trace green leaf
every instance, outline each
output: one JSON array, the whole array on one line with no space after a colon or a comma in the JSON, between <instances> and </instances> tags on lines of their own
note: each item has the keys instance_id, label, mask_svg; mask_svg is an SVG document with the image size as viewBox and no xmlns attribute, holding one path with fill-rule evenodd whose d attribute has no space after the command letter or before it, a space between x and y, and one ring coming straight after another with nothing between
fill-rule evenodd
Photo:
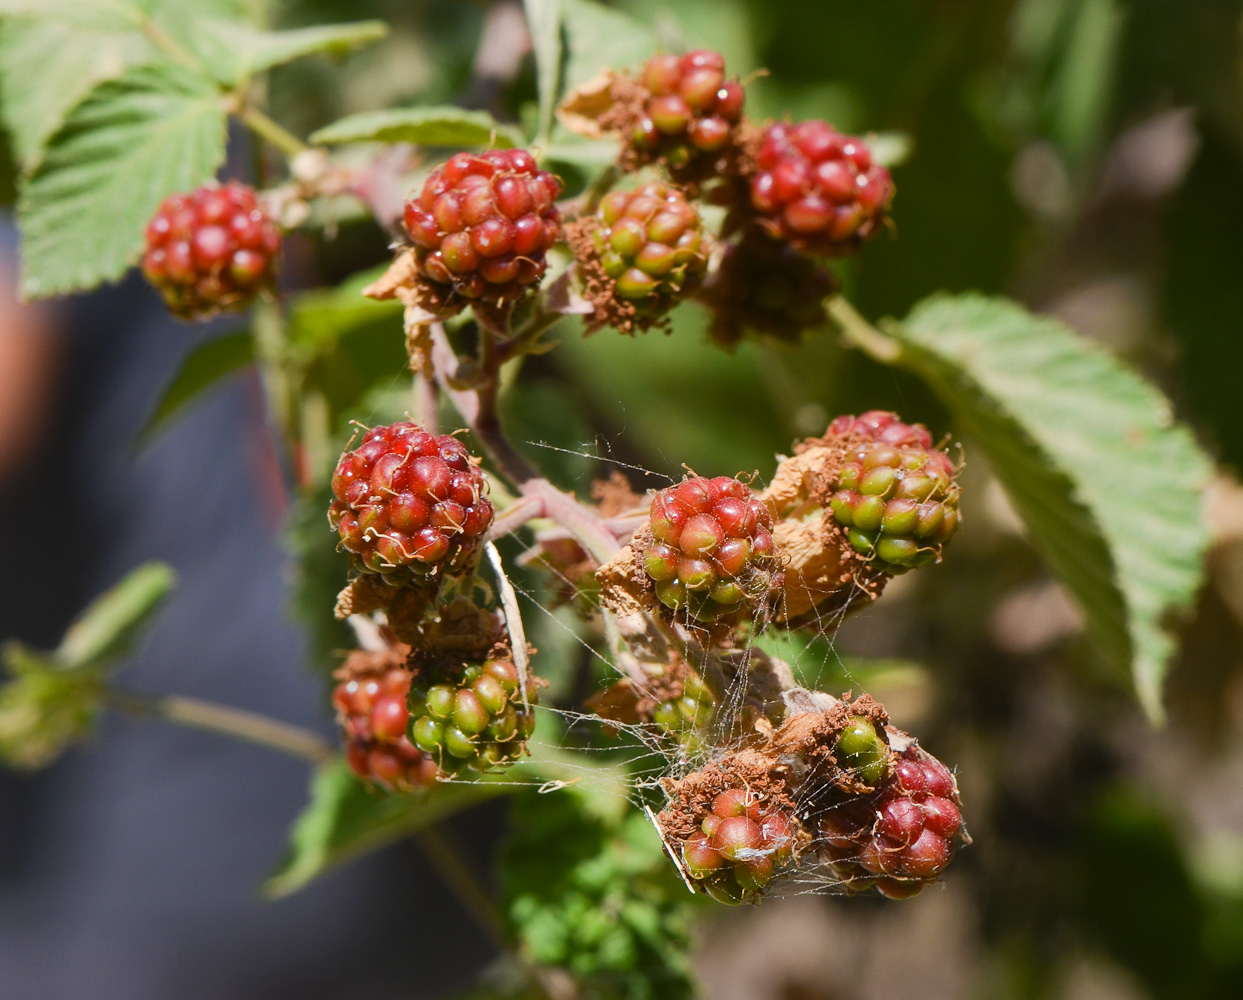
<instances>
[{"instance_id":1,"label":"green leaf","mask_svg":"<svg viewBox=\"0 0 1243 1000\"><path fill-rule=\"evenodd\" d=\"M544 145L551 133L560 87L562 49L560 33L561 21L561 0L524 0L524 9L534 51L537 71L537 88L539 109L536 145Z\"/></svg>"},{"instance_id":2,"label":"green leaf","mask_svg":"<svg viewBox=\"0 0 1243 1000\"><path fill-rule=\"evenodd\" d=\"M659 47L655 34L642 23L619 11L588 0L561 0L561 16L565 50L561 87L568 91L588 81L605 68L639 70Z\"/></svg>"},{"instance_id":3,"label":"green leaf","mask_svg":"<svg viewBox=\"0 0 1243 1000\"><path fill-rule=\"evenodd\" d=\"M509 836L501 852L499 872L505 900L505 916L524 949L536 963L560 966L576 978L583 996L659 1000L682 1000L694 994L693 973L687 956L690 942L690 918L696 902L676 874L649 819L629 806L607 819L594 809L575 786L543 795L527 795L514 799Z\"/></svg>"},{"instance_id":4,"label":"green leaf","mask_svg":"<svg viewBox=\"0 0 1243 1000\"><path fill-rule=\"evenodd\" d=\"M51 764L71 744L84 738L92 729L101 706L101 693L97 675L87 669L66 670L14 641L0 647L0 653L12 676L0 687L0 759L19 770L35 770Z\"/></svg>"},{"instance_id":5,"label":"green leaf","mask_svg":"<svg viewBox=\"0 0 1243 1000\"><path fill-rule=\"evenodd\" d=\"M294 298L290 304L288 333L294 359L302 367L306 387L322 395L334 431L360 408L369 409L365 398L377 385L390 384L402 374L407 364L401 322L403 307L397 300L377 301L362 296L359 291L379 274L372 272L355 277L336 289L305 293Z\"/></svg>"},{"instance_id":6,"label":"green leaf","mask_svg":"<svg viewBox=\"0 0 1243 1000\"><path fill-rule=\"evenodd\" d=\"M365 112L348 116L317 131L311 137L311 142L318 144L333 144L362 142L409 143L426 146L461 147L494 146L500 148L509 148L523 144L523 137L516 128L498 123L488 112L467 110L451 106L435 106Z\"/></svg>"},{"instance_id":7,"label":"green leaf","mask_svg":"<svg viewBox=\"0 0 1243 1000\"><path fill-rule=\"evenodd\" d=\"M317 770L311 781L311 800L292 828L288 853L278 872L267 881L262 889L269 898L278 898L298 891L330 868L405 837L467 807L516 787L498 782L443 784L414 795L388 795L373 791L356 778L342 759Z\"/></svg>"},{"instance_id":8,"label":"green leaf","mask_svg":"<svg viewBox=\"0 0 1243 1000\"><path fill-rule=\"evenodd\" d=\"M102 706L104 690L102 681L109 668L132 651L145 627L160 608L175 583L171 568L155 561L136 568L102 596L96 599L68 630L60 646L50 654L37 653L14 641L0 647L0 655L11 676L0 688L0 758L16 768L31 770L50 765L70 744L84 738L90 732Z\"/></svg>"},{"instance_id":9,"label":"green leaf","mask_svg":"<svg viewBox=\"0 0 1243 1000\"><path fill-rule=\"evenodd\" d=\"M140 448L151 442L179 415L191 404L223 378L252 363L254 359L254 340L249 332L243 331L204 340L193 348L185 357L137 436L137 443Z\"/></svg>"},{"instance_id":10,"label":"green leaf","mask_svg":"<svg viewBox=\"0 0 1243 1000\"><path fill-rule=\"evenodd\" d=\"M93 602L68 630L54 655L58 663L67 668L90 666L107 666L126 656L133 649L143 630L162 606L175 584L175 574L165 563L149 562L134 569L112 588Z\"/></svg>"},{"instance_id":11,"label":"green leaf","mask_svg":"<svg viewBox=\"0 0 1243 1000\"><path fill-rule=\"evenodd\" d=\"M373 20L311 27L282 31L265 31L240 21L203 19L198 26L194 42L195 51L214 75L226 84L240 83L255 73L316 53L343 55L354 49L374 43L387 35L388 27L383 21Z\"/></svg>"},{"instance_id":12,"label":"green leaf","mask_svg":"<svg viewBox=\"0 0 1243 1000\"><path fill-rule=\"evenodd\" d=\"M24 235L23 294L38 297L84 289L121 276L141 249L145 224L167 194L192 189L210 180L225 158L226 117L218 95L210 84L186 69L153 65L130 70L120 78L99 85L69 116L50 144L43 160L24 186L19 204L19 220Z\"/></svg>"},{"instance_id":13,"label":"green leaf","mask_svg":"<svg viewBox=\"0 0 1243 1000\"><path fill-rule=\"evenodd\" d=\"M35 168L48 139L58 130L68 114L98 83L121 76L131 66L193 58L196 42L205 35L198 27L206 19L239 21L245 15L244 0L198 0L192 5L179 0L0 0L0 18L4 18L0 39L0 118L12 135L19 163L27 174ZM153 37L170 40L177 56L152 42Z\"/></svg>"},{"instance_id":14,"label":"green leaf","mask_svg":"<svg viewBox=\"0 0 1243 1000\"><path fill-rule=\"evenodd\" d=\"M48 139L64 120L66 115L99 83L120 73L126 63L134 61L150 49L146 42L127 31L86 31L70 23L22 18L4 21L0 34L0 108L19 164L26 171L33 169Z\"/></svg>"},{"instance_id":15,"label":"green leaf","mask_svg":"<svg viewBox=\"0 0 1243 1000\"><path fill-rule=\"evenodd\" d=\"M956 415L963 428L983 446L993 468L1027 526L1033 543L1084 609L1090 631L1110 659L1129 668L1142 705L1153 720L1162 718L1162 684L1175 644L1167 630L1168 618L1188 607L1203 579L1203 560L1209 537L1201 506L1212 467L1187 429L1173 423L1169 403L1156 389L1053 319L1035 316L1009 301L973 295L933 297L917 306L905 323L889 330L904 346L903 363L922 375Z\"/></svg>"},{"instance_id":16,"label":"green leaf","mask_svg":"<svg viewBox=\"0 0 1243 1000\"><path fill-rule=\"evenodd\" d=\"M326 678L342 663L341 651L352 648L357 638L348 624L337 619L333 613L336 598L350 575L349 553L337 550L337 541L326 516L332 496L326 475L320 487L313 493L302 492L293 505L286 523L285 548L292 562L292 571L288 596L291 611L298 620L306 636L308 665Z\"/></svg>"}]
</instances>

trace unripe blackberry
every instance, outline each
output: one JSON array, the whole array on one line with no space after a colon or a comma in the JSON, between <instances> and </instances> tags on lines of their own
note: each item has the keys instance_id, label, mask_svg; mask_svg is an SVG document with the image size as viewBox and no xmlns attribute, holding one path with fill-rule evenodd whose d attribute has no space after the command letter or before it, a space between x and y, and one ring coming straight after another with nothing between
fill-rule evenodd
<instances>
[{"instance_id":1,"label":"unripe blackberry","mask_svg":"<svg viewBox=\"0 0 1243 1000\"><path fill-rule=\"evenodd\" d=\"M481 154L457 153L430 175L417 198L411 198L404 207L404 225L413 242L417 269L425 279L465 298L497 302L515 299L539 283L546 271L546 252L561 236L561 217L555 203L563 185L555 175L537 168L535 158L526 150L490 150Z\"/></svg>"},{"instance_id":2,"label":"unripe blackberry","mask_svg":"<svg viewBox=\"0 0 1243 1000\"><path fill-rule=\"evenodd\" d=\"M895 191L888 169L873 162L870 148L860 139L842 134L823 121L810 121L797 124L773 123L764 130L755 159L754 171L750 177L750 204L757 221L774 237L785 241L801 252L830 256L852 252L881 226Z\"/></svg>"},{"instance_id":3,"label":"unripe blackberry","mask_svg":"<svg viewBox=\"0 0 1243 1000\"><path fill-rule=\"evenodd\" d=\"M456 664L436 663L419 668L409 694L410 738L419 749L428 753L449 774L468 769L482 772L522 757L535 726L536 684L528 685L526 705L522 701L518 669L511 659L491 658L481 663Z\"/></svg>"},{"instance_id":4,"label":"unripe blackberry","mask_svg":"<svg viewBox=\"0 0 1243 1000\"><path fill-rule=\"evenodd\" d=\"M956 469L949 455L933 446L931 435L923 425L901 423L895 414L872 410L859 417L840 417L830 425L827 436L846 440L848 454L836 473L830 508L852 548L861 555L873 557L892 572L900 572L939 557L942 546L961 525Z\"/></svg>"},{"instance_id":5,"label":"unripe blackberry","mask_svg":"<svg viewBox=\"0 0 1243 1000\"><path fill-rule=\"evenodd\" d=\"M648 533L639 540L639 554L646 576L652 581L657 599L671 611L684 611L704 624L736 620L751 611L770 594L777 565L773 541L771 514L746 484L729 477L706 478L690 475L679 484L660 491L653 500Z\"/></svg>"},{"instance_id":6,"label":"unripe blackberry","mask_svg":"<svg viewBox=\"0 0 1243 1000\"><path fill-rule=\"evenodd\" d=\"M712 310L711 336L726 348L738 344L747 329L793 342L802 332L822 326L828 321L824 301L835 289L834 277L812 258L800 253L788 244L771 238L760 230L749 227L739 241L726 247L718 267L705 284L702 299Z\"/></svg>"},{"instance_id":7,"label":"unripe blackberry","mask_svg":"<svg viewBox=\"0 0 1243 1000\"><path fill-rule=\"evenodd\" d=\"M439 770L434 760L411 743L406 734L408 716L406 703L411 681L411 673L399 665L400 657L356 651L349 659L339 675L339 681L331 696L345 738L347 763L359 777L393 790L408 791L428 786L436 781Z\"/></svg>"},{"instance_id":8,"label":"unripe blackberry","mask_svg":"<svg viewBox=\"0 0 1243 1000\"><path fill-rule=\"evenodd\" d=\"M860 890L874 885L882 894L895 898L908 898L943 871L953 857L958 839L966 839L956 783L950 770L914 743L898 755L889 778L872 794L842 799L820 813L818 849L850 889Z\"/></svg>"},{"instance_id":9,"label":"unripe blackberry","mask_svg":"<svg viewBox=\"0 0 1243 1000\"><path fill-rule=\"evenodd\" d=\"M729 788L716 795L697 829L682 841L681 852L686 873L713 898L730 906L753 900L792 858L795 845L795 820L781 806L762 801L745 788Z\"/></svg>"},{"instance_id":10,"label":"unripe blackberry","mask_svg":"<svg viewBox=\"0 0 1243 1000\"><path fill-rule=\"evenodd\" d=\"M680 189L653 180L632 190L614 190L603 197L596 213L572 227L570 242L587 276L585 294L596 307L595 322L607 322L628 333L630 324L646 327L669 310L682 294L697 284L707 265L707 246L699 214Z\"/></svg>"},{"instance_id":11,"label":"unripe blackberry","mask_svg":"<svg viewBox=\"0 0 1243 1000\"><path fill-rule=\"evenodd\" d=\"M681 682L682 694L655 703L651 710L651 722L663 733L684 746L689 747L697 745L701 742L703 732L710 727L714 716L715 700L710 690L696 671L689 667Z\"/></svg>"},{"instance_id":12,"label":"unripe blackberry","mask_svg":"<svg viewBox=\"0 0 1243 1000\"><path fill-rule=\"evenodd\" d=\"M165 199L146 228L146 247L141 266L146 278L161 294L171 313L186 319L205 319L220 311L245 309L261 290L273 283L282 238L278 227L257 202L254 189L235 181L224 185L208 185L188 194L174 194Z\"/></svg>"},{"instance_id":13,"label":"unripe blackberry","mask_svg":"<svg viewBox=\"0 0 1243 1000\"><path fill-rule=\"evenodd\" d=\"M369 429L360 447L342 454L331 481L334 497L329 509L329 520L359 571L382 575L388 583L399 585L424 582L464 567L480 544L495 512L486 496L487 482L460 441L450 435L433 436L409 421Z\"/></svg>"},{"instance_id":14,"label":"unripe blackberry","mask_svg":"<svg viewBox=\"0 0 1243 1000\"><path fill-rule=\"evenodd\" d=\"M745 96L744 88L737 80L726 80L724 58L717 52L701 49L680 56L661 53L650 58L638 80L647 92L647 98L629 133L629 145L643 159L663 158L673 170L684 168L697 158L714 157L727 149L734 140L734 129L741 119Z\"/></svg>"},{"instance_id":15,"label":"unripe blackberry","mask_svg":"<svg viewBox=\"0 0 1243 1000\"><path fill-rule=\"evenodd\" d=\"M866 785L877 786L888 776L890 763L888 745L878 732L874 722L861 714L848 719L834 746L834 755L839 766Z\"/></svg>"}]
</instances>

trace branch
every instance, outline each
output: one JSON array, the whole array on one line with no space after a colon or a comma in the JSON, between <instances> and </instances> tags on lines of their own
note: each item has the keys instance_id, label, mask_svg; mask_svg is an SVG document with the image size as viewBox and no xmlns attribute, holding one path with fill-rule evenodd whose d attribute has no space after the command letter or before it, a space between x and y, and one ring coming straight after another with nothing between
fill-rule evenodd
<instances>
[{"instance_id":1,"label":"branch","mask_svg":"<svg viewBox=\"0 0 1243 1000\"><path fill-rule=\"evenodd\" d=\"M542 477L514 448L501 427L496 407L498 356L495 331L481 326L482 348L480 386L473 390L458 388L453 385L460 362L441 323L430 324L432 339L432 358L438 384L454 404L468 427L505 477L511 481L524 496L539 501L540 509L526 508L510 522L512 531L525 522L515 520L519 515L528 520L541 516L550 518L570 531L589 553L603 564L620 549L617 536L595 512Z\"/></svg>"},{"instance_id":2,"label":"branch","mask_svg":"<svg viewBox=\"0 0 1243 1000\"><path fill-rule=\"evenodd\" d=\"M287 130L261 111L248 104L238 109L237 117L257 135L290 158L311 151L312 147Z\"/></svg>"},{"instance_id":3,"label":"branch","mask_svg":"<svg viewBox=\"0 0 1243 1000\"><path fill-rule=\"evenodd\" d=\"M902 349L898 342L885 334L870 323L842 296L832 296L826 303L826 309L831 319L835 322L843 336L850 345L862 350L876 360L887 365L896 364L902 355Z\"/></svg>"},{"instance_id":4,"label":"branch","mask_svg":"<svg viewBox=\"0 0 1243 1000\"><path fill-rule=\"evenodd\" d=\"M260 714L224 705L181 696L146 696L110 689L103 692L106 703L119 710L134 715L161 719L191 728L200 729L269 748L322 765L335 756L335 750L313 732Z\"/></svg>"}]
</instances>

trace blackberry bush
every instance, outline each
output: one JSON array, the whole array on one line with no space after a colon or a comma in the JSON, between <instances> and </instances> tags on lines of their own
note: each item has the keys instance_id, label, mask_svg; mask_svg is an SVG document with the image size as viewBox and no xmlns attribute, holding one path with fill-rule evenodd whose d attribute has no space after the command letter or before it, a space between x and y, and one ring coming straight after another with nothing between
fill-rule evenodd
<instances>
[{"instance_id":1,"label":"blackberry bush","mask_svg":"<svg viewBox=\"0 0 1243 1000\"><path fill-rule=\"evenodd\" d=\"M715 51L665 52L615 4L534 2L494 5L467 109L429 106L354 113L302 140L267 115L267 69L317 49L338 52L383 34L374 22L286 32L187 4L145 4L141 24L109 20L105 65L43 73L50 39L66 53L99 49L93 28L52 2L0 15L0 120L10 128L1 160L14 159L26 296L74 292L120 278L137 259L177 316L206 317L263 298L253 323L190 350L146 426L151 435L221 377L253 363L277 444L263 484L283 490L293 514L299 609L310 616L312 655L324 668L355 646L331 687L344 750L297 726L219 705L117 691L113 676L171 583L171 573L137 574L87 612L54 651L0 645L0 756L24 768L48 763L111 708L233 734L313 763L312 799L275 886L289 892L349 855L413 832L499 940L474 871L431 824L496 792L513 793L519 825L504 929L521 949L493 991L686 999L690 971L665 975L692 936L681 879L726 904L760 900L787 885L907 897L943 875L966 834L955 778L868 696L837 698L802 685L820 642L901 574L942 556L961 525L958 465L923 427L878 410L834 421L824 436L790 443L795 427L823 426L822 408L874 386L930 399L971 430L1032 539L1110 657L1131 664L1144 709L1158 718L1173 617L1196 595L1207 534L1199 518L1210 470L1157 393L1054 321L983 295L935 296L876 327L836 293L835 272L874 303L884 282L903 300L921 263L907 259L891 276L839 261L889 224L900 135L871 146L820 121L757 124L744 118L745 90ZM927 101L885 112L921 139L909 168L925 203L911 227L944 240L943 253L1049 243L988 232L989 216L1035 210L1027 152L1064 141L1052 133L981 145ZM983 646L1002 618L987 605L986 536L968 568L977 592L963 600L950 567L935 592L907 586L893 616L873 621L897 656L949 614L937 640ZM699 477L644 495L644 461L666 472L692 460L749 468L758 447L756 481ZM1069 174L1127 160L1131 142L1051 152ZM1068 211L1145 193L1072 175ZM1012 190L981 177L981 152L1018 150ZM573 344L606 323L626 332L660 326L674 338ZM254 154L230 161L263 189L214 182L245 128ZM610 479L582 480L593 435L609 435ZM420 26L437 65L466 67L466 49L438 47L432 23ZM529 630L551 684L520 681ZM521 58L495 59L506 40L531 39L537 80ZM531 742L537 692L549 711L538 752L514 769ZM1010 557L994 584L1021 586L1035 563ZM642 740L606 742L607 721L647 726ZM1024 707L965 691L929 703ZM395 250L383 274L372 273L368 244ZM1179 971L1226 968L1188 952ZM275 282L283 231L292 281ZM504 30L520 6L531 16L530 32ZM453 93L467 81L437 79L428 94ZM311 286L357 267L336 291ZM518 123L495 120L483 106L518 112ZM750 331L792 343L738 343ZM1073 714L1106 731L1109 720L1087 710ZM970 117L1002 129L1012 113ZM647 441L611 437L638 423ZM1188 196L1222 200L1202 182ZM291 73L279 89L320 78ZM874 366L902 370L897 386Z\"/></svg>"}]
</instances>

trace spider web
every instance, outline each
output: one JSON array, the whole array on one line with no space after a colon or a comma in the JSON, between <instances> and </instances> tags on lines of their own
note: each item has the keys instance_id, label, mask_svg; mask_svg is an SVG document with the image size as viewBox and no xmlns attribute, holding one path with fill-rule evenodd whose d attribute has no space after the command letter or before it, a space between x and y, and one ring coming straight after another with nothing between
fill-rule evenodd
<instances>
[{"instance_id":1,"label":"spider web","mask_svg":"<svg viewBox=\"0 0 1243 1000\"><path fill-rule=\"evenodd\" d=\"M511 766L506 778L549 794L573 783L600 795L619 796L648 816L689 889L693 884L682 869L679 845L668 843L655 819L665 800L662 781L680 779L739 750L743 743L743 712L757 646L747 646L737 659L737 668L718 698L702 708L707 717L690 719L694 740L678 740L656 723L618 721L581 708L536 705L537 725L527 745L540 764L521 761ZM541 623L571 640L566 644L603 676L603 687L625 679L643 691L640 679L620 662L625 641L608 626L610 614L601 607L598 596L552 566L542 565L539 574L508 575L528 630ZM835 631L864 593L857 589L840 609L826 615L813 607L814 627L800 631L781 631L801 662L803 675L833 673L854 681L836 646ZM765 888L765 896L840 892L847 883L809 849ZM567 448L534 441L524 442L530 446L553 450L613 468L619 467L642 474L648 481L673 483L671 476L601 453L599 438L593 447ZM697 643L667 632L671 647L702 675L707 654ZM810 802L829 789L803 781L798 788L795 814L804 819ZM587 612L576 629L552 609L567 604ZM545 769L549 758L568 776L549 780ZM761 610L750 621L754 635L762 634L765 624ZM626 750L624 782L617 779L616 759ZM549 737L552 730L573 746L573 753L563 751L563 742ZM540 653L534 654L532 668L539 674ZM823 652L817 652L818 640L824 640ZM486 780L457 777L453 781Z\"/></svg>"}]
</instances>

